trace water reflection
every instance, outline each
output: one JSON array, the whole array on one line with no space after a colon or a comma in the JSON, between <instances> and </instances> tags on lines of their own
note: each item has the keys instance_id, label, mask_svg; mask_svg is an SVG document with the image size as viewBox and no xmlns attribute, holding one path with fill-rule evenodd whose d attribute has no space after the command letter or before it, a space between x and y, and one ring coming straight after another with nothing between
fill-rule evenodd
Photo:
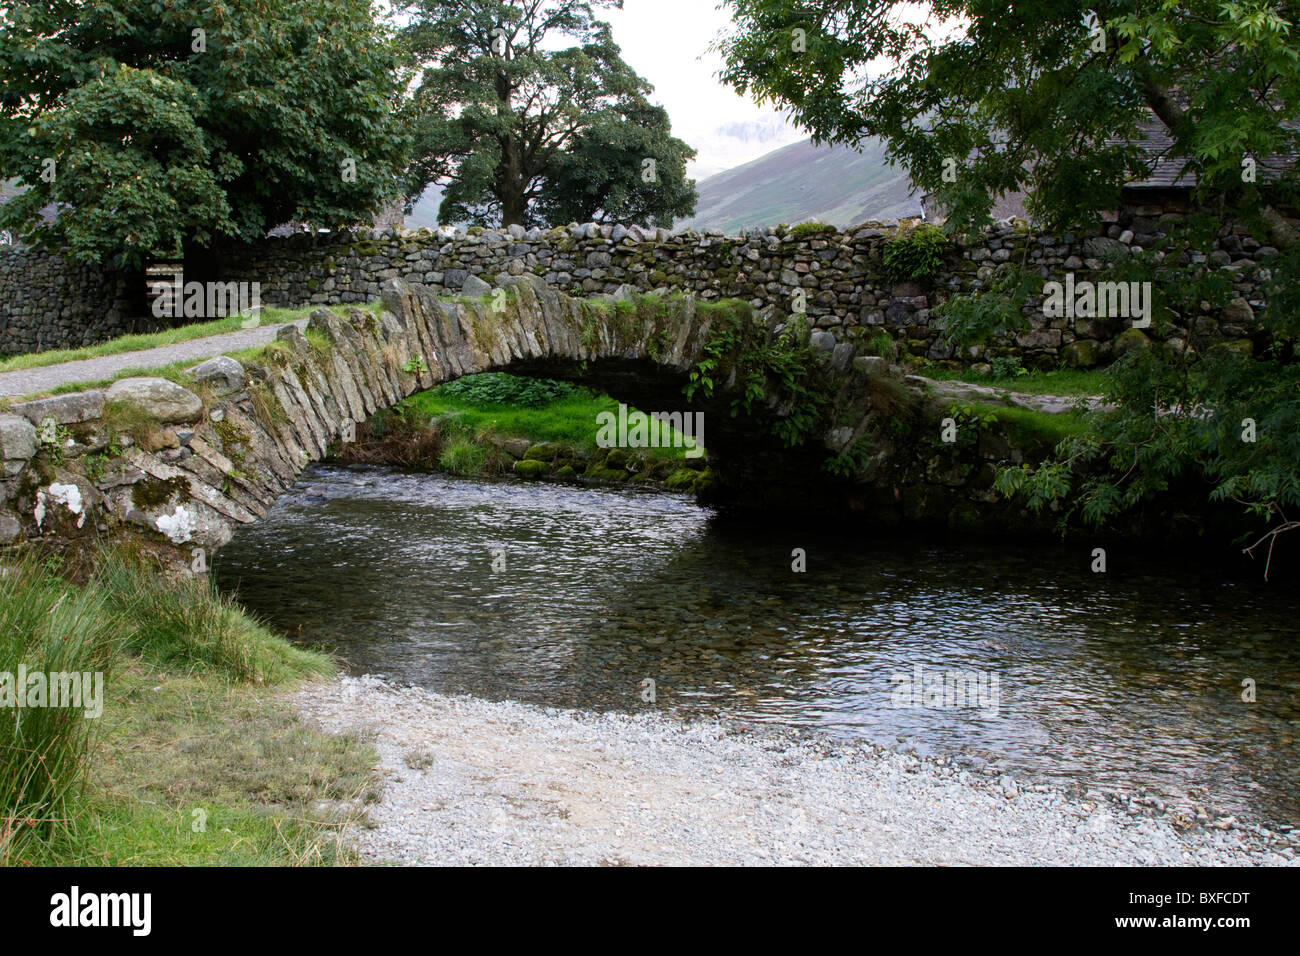
<instances>
[{"instance_id":1,"label":"water reflection","mask_svg":"<svg viewBox=\"0 0 1300 956\"><path fill-rule=\"evenodd\" d=\"M599 709L643 710L642 680L654 679L659 709L792 725L934 753L958 753L1036 778L1103 788L1142 785L1170 797L1205 794L1225 809L1277 821L1295 820L1300 683L1296 598L1227 583L1211 573L1093 575L1078 554L1059 549L876 540L830 527L729 526L682 498L620 491L470 481L386 469L314 468L263 524L242 529L220 556L217 578L279 629L343 656L349 667L448 692ZM896 675L912 675L918 663L927 671L999 678L996 716L986 707L895 707ZM1258 681L1258 701L1241 701L1243 678ZM807 572L793 573L791 551L807 552Z\"/></svg>"}]
</instances>

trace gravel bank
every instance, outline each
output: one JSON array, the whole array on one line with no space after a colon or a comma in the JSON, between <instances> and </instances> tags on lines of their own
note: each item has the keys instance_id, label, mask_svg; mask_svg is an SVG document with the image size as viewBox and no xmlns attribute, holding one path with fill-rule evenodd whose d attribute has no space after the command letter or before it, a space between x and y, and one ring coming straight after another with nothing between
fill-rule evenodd
<instances>
[{"instance_id":1,"label":"gravel bank","mask_svg":"<svg viewBox=\"0 0 1300 956\"><path fill-rule=\"evenodd\" d=\"M788 736L742 735L710 721L686 725L658 715L602 715L439 695L366 677L315 684L293 696L302 714L332 731L372 730L385 781L383 799L371 812L374 829L358 828L354 835L364 860L413 864L623 864L1224 865L1292 863L1259 835L1242 829L1176 828L1164 819L1131 816L1112 806L1073 801L1062 794L969 775L941 763L871 749L857 750Z\"/></svg>"}]
</instances>

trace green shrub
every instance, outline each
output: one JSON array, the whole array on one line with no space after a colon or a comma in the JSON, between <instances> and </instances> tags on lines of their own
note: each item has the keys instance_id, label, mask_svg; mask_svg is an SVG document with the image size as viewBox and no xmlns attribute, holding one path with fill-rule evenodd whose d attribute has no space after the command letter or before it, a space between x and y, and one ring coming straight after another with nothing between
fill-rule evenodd
<instances>
[{"instance_id":1,"label":"green shrub","mask_svg":"<svg viewBox=\"0 0 1300 956\"><path fill-rule=\"evenodd\" d=\"M991 378L998 379L1012 378L1029 374L1027 369L1023 367L1021 360L1018 356L1004 356L991 359Z\"/></svg>"},{"instance_id":2,"label":"green shrub","mask_svg":"<svg viewBox=\"0 0 1300 956\"><path fill-rule=\"evenodd\" d=\"M881 357L892 363L897 359L898 346L893 337L886 331L880 330L869 339L866 346L866 354Z\"/></svg>"},{"instance_id":3,"label":"green shrub","mask_svg":"<svg viewBox=\"0 0 1300 956\"><path fill-rule=\"evenodd\" d=\"M884 245L883 261L887 277L893 282L916 281L927 281L935 277L943 267L942 252L947 241L941 229L930 225L921 225L907 233L901 232Z\"/></svg>"},{"instance_id":4,"label":"green shrub","mask_svg":"<svg viewBox=\"0 0 1300 956\"><path fill-rule=\"evenodd\" d=\"M475 406L490 405L505 405L538 408L579 393L581 389L564 382L515 376L504 373L482 373L461 378L438 389L441 394L455 397L466 404Z\"/></svg>"}]
</instances>

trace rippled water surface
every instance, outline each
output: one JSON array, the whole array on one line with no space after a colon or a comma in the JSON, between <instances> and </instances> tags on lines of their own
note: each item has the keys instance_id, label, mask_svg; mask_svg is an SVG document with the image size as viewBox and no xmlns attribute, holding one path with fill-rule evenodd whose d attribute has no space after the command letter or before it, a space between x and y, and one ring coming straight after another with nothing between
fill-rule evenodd
<instances>
[{"instance_id":1,"label":"rippled water surface","mask_svg":"<svg viewBox=\"0 0 1300 956\"><path fill-rule=\"evenodd\" d=\"M1199 799L1258 819L1294 823L1300 815L1295 737L1300 727L1300 603L1294 594L1227 582L1214 572L1161 571L1092 574L1078 549L874 539L818 522L803 528L729 525L682 497L550 485L483 482L386 470L321 467L311 470L263 523L242 529L221 554L216 577L261 616L302 643L339 653L355 673L380 673L439 691L562 706L714 715L799 726L935 754L962 754L1035 779L1102 789L1142 785L1166 797ZM964 706L897 707L901 678L916 678L918 664L923 685L946 671L974 675L985 696ZM807 573L791 572L793 548L807 550ZM1245 678L1257 681L1257 702L1240 699ZM642 701L646 679L655 681L656 703Z\"/></svg>"}]
</instances>

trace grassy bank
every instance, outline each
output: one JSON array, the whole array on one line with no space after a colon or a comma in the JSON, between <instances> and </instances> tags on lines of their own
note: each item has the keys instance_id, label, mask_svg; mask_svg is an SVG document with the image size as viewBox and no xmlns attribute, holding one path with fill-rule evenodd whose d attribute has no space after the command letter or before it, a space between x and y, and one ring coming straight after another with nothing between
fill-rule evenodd
<instances>
[{"instance_id":1,"label":"grassy bank","mask_svg":"<svg viewBox=\"0 0 1300 956\"><path fill-rule=\"evenodd\" d=\"M686 458L686 436L634 409L627 412L628 430L643 422L647 439L657 446L634 449L602 448L598 440L601 413L618 414L617 400L564 382L517 377L497 372L471 376L416 395L392 409L375 414L359 432L357 444L344 447L340 456L346 461L399 464L408 467L435 469L466 476L516 475L527 478L553 477L559 479L662 485L676 489L698 490L710 480L702 457Z\"/></svg>"},{"instance_id":2,"label":"grassy bank","mask_svg":"<svg viewBox=\"0 0 1300 956\"><path fill-rule=\"evenodd\" d=\"M336 671L329 658L292 647L216 592L205 578L164 581L140 553L121 549L99 553L91 570L74 582L31 554L9 556L0 567L0 672L102 672L102 716L88 719L86 706L0 707L0 865L101 864L195 865L208 863L266 865L347 862L336 836L345 818L324 806L352 806L372 788L373 753L359 740L322 734L300 723L281 694L292 685Z\"/></svg>"}]
</instances>

